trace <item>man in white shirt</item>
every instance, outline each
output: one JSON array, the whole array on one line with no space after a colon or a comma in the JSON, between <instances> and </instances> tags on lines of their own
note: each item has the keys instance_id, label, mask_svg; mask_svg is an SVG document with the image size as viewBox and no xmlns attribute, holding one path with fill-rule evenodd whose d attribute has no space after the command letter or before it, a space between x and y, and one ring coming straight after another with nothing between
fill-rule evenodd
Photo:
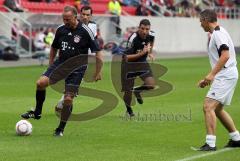
<instances>
[{"instance_id":1,"label":"man in white shirt","mask_svg":"<svg viewBox=\"0 0 240 161\"><path fill-rule=\"evenodd\" d=\"M45 50L46 46L46 42L45 44L44 40L46 36L44 33L44 29L42 28L40 28L36 35L34 39L34 45L37 51L41 51Z\"/></svg>"},{"instance_id":2,"label":"man in white shirt","mask_svg":"<svg viewBox=\"0 0 240 161\"><path fill-rule=\"evenodd\" d=\"M236 57L233 43L227 31L217 23L217 14L212 10L208 9L201 12L200 19L201 25L205 32L211 32L211 37L209 42L208 51L210 62L212 68L210 72L206 75L204 79L199 81L198 85L201 89L209 85L211 86L204 101L203 109L204 113L207 133L206 138L206 143L198 150L203 151L216 151L216 137L215 133L216 127L216 117L220 120L224 127L228 130L230 138L229 143L224 147L240 147L240 138L239 131L237 130L231 117L224 109L224 105L230 105L233 94L237 83L238 77L238 71L236 65Z\"/></svg>"}]
</instances>

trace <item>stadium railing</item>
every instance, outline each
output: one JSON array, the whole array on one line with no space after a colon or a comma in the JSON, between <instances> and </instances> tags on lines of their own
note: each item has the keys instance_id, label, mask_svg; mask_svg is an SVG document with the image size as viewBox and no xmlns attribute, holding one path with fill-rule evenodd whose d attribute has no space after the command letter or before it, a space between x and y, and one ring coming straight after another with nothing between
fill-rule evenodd
<instances>
[{"instance_id":1,"label":"stadium railing","mask_svg":"<svg viewBox=\"0 0 240 161\"><path fill-rule=\"evenodd\" d=\"M224 19L240 19L240 8L235 7L229 8L231 7L214 7L214 8L217 13L219 18Z\"/></svg>"},{"instance_id":2,"label":"stadium railing","mask_svg":"<svg viewBox=\"0 0 240 161\"><path fill-rule=\"evenodd\" d=\"M20 57L31 57L32 55L32 26L30 22L29 22L20 15L16 13L7 7L6 6L2 6L8 11L7 16L3 13L0 14L6 18L4 19L8 19L8 23L4 24L6 25L11 29L13 22L13 18L15 18L20 21L22 27L24 25L28 31L29 34L28 35L24 35L24 32L20 37L20 34L17 38L16 47L16 53L19 54ZM27 45L25 44L28 43Z\"/></svg>"}]
</instances>

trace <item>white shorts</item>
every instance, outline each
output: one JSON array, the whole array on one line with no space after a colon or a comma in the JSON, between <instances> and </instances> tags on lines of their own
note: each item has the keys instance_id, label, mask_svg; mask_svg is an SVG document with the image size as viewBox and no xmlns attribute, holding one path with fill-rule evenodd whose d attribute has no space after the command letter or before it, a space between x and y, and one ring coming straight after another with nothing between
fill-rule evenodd
<instances>
[{"instance_id":1,"label":"white shorts","mask_svg":"<svg viewBox=\"0 0 240 161\"><path fill-rule=\"evenodd\" d=\"M231 103L232 97L234 93L235 88L238 80L237 78L232 78L234 79L214 79L214 80L208 92L206 97L219 101L222 105L230 105Z\"/></svg>"}]
</instances>

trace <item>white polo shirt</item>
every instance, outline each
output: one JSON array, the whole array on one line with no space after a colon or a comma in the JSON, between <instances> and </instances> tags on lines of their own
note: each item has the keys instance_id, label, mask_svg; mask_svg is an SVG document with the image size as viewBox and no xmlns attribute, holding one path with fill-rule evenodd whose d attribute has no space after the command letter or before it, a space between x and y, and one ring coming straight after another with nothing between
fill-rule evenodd
<instances>
[{"instance_id":1,"label":"white polo shirt","mask_svg":"<svg viewBox=\"0 0 240 161\"><path fill-rule=\"evenodd\" d=\"M88 26L91 30L93 32L95 39L97 35L97 24L95 22L91 21L88 23ZM92 53L90 49L88 51L88 55L94 55L96 54Z\"/></svg>"},{"instance_id":2,"label":"white polo shirt","mask_svg":"<svg viewBox=\"0 0 240 161\"><path fill-rule=\"evenodd\" d=\"M88 23L88 26L91 30L96 38L97 35L97 24L95 22L91 21Z\"/></svg>"},{"instance_id":3,"label":"white polo shirt","mask_svg":"<svg viewBox=\"0 0 240 161\"><path fill-rule=\"evenodd\" d=\"M237 65L236 56L234 46L231 38L227 31L222 27L217 26L214 30L211 36L209 43L208 49L208 53L210 61L211 67L214 68L218 61L221 55L221 51L224 50L229 50L229 53L230 57L223 68L221 70L215 77L216 78L228 78L226 79L238 78L238 73L236 65Z\"/></svg>"}]
</instances>

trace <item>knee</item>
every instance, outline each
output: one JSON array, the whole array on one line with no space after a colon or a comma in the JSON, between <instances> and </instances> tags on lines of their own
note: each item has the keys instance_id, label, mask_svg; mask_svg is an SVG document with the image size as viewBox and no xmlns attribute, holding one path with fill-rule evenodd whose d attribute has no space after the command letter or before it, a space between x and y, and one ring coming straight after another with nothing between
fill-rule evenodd
<instances>
[{"instance_id":1,"label":"knee","mask_svg":"<svg viewBox=\"0 0 240 161\"><path fill-rule=\"evenodd\" d=\"M210 107L209 105L205 103L203 106L203 111L204 113L208 113L212 111L211 105Z\"/></svg>"},{"instance_id":2,"label":"knee","mask_svg":"<svg viewBox=\"0 0 240 161\"><path fill-rule=\"evenodd\" d=\"M144 89L147 90L151 90L155 88L155 85L153 84L143 84Z\"/></svg>"},{"instance_id":3,"label":"knee","mask_svg":"<svg viewBox=\"0 0 240 161\"><path fill-rule=\"evenodd\" d=\"M156 81L152 80L150 81L149 81L145 83L144 84L145 88L146 86L148 90L154 89L155 87L155 82Z\"/></svg>"},{"instance_id":4,"label":"knee","mask_svg":"<svg viewBox=\"0 0 240 161\"><path fill-rule=\"evenodd\" d=\"M37 87L37 89L44 89L48 86L48 82L44 80L39 79L36 83Z\"/></svg>"},{"instance_id":5,"label":"knee","mask_svg":"<svg viewBox=\"0 0 240 161\"><path fill-rule=\"evenodd\" d=\"M73 100L73 96L71 95L65 95L64 100L64 105L70 106L71 104L72 106Z\"/></svg>"},{"instance_id":6,"label":"knee","mask_svg":"<svg viewBox=\"0 0 240 161\"><path fill-rule=\"evenodd\" d=\"M155 88L155 84L150 84L149 86L148 84L148 89L151 90Z\"/></svg>"}]
</instances>

